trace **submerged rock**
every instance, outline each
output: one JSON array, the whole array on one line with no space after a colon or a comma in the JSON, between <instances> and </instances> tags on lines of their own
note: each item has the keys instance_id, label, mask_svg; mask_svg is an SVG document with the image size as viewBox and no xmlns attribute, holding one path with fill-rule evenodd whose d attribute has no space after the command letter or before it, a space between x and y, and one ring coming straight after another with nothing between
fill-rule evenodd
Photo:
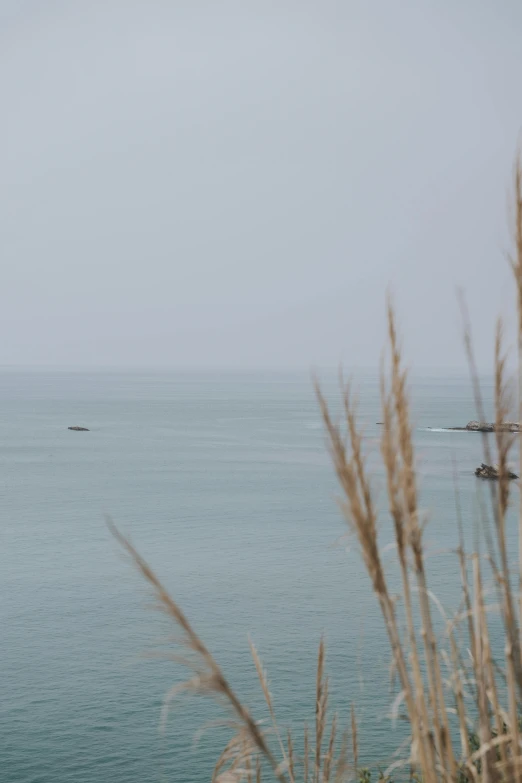
<instances>
[{"instance_id":1,"label":"submerged rock","mask_svg":"<svg viewBox=\"0 0 522 783\"><path fill-rule=\"evenodd\" d=\"M89 431L89 429L84 427L78 426L71 426L67 429L74 431Z\"/></svg>"},{"instance_id":2,"label":"submerged rock","mask_svg":"<svg viewBox=\"0 0 522 783\"><path fill-rule=\"evenodd\" d=\"M498 467L494 466L490 466L484 463L479 467L475 470L475 475L481 478L499 480L499 471ZM507 471L507 479L518 479L518 476L510 471Z\"/></svg>"}]
</instances>

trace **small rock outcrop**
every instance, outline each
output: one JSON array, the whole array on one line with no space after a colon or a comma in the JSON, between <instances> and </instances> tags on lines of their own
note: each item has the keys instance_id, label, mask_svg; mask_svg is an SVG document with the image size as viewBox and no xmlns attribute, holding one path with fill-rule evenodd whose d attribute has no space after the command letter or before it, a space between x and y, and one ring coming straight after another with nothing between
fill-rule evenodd
<instances>
[{"instance_id":1,"label":"small rock outcrop","mask_svg":"<svg viewBox=\"0 0 522 783\"><path fill-rule=\"evenodd\" d=\"M482 463L480 467L475 470L475 475L480 478L498 480L499 478L499 471L498 467L489 465ZM518 476L510 471L507 471L507 479L518 479Z\"/></svg>"},{"instance_id":2,"label":"small rock outcrop","mask_svg":"<svg viewBox=\"0 0 522 783\"><path fill-rule=\"evenodd\" d=\"M78 426L69 426L68 429L74 431L89 431L89 429L84 427Z\"/></svg>"},{"instance_id":3,"label":"small rock outcrop","mask_svg":"<svg viewBox=\"0 0 522 783\"><path fill-rule=\"evenodd\" d=\"M522 432L522 426L517 422L503 422L497 427L496 423L491 423L475 421L471 421L464 427L452 427L448 429L459 431L486 432L493 432L497 431L517 433Z\"/></svg>"},{"instance_id":4,"label":"small rock outcrop","mask_svg":"<svg viewBox=\"0 0 522 783\"><path fill-rule=\"evenodd\" d=\"M465 429L471 431L490 432L494 432L494 425L491 423L487 423L476 421L471 421L466 425Z\"/></svg>"}]
</instances>

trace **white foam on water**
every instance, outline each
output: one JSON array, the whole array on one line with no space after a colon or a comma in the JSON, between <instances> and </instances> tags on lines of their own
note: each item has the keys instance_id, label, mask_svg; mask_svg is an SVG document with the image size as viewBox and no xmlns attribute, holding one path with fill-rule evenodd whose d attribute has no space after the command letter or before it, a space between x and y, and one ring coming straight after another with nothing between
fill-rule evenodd
<instances>
[{"instance_id":1,"label":"white foam on water","mask_svg":"<svg viewBox=\"0 0 522 783\"><path fill-rule=\"evenodd\" d=\"M466 432L466 430L455 430L447 428L425 427L427 428L421 428L420 427L421 431L430 432Z\"/></svg>"}]
</instances>

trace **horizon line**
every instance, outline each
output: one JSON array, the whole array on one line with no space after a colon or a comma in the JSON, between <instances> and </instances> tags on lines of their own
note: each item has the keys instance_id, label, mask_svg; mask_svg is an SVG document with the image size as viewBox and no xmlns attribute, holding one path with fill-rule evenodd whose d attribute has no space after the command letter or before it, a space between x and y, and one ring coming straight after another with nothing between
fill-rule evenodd
<instances>
[{"instance_id":1,"label":"horizon line","mask_svg":"<svg viewBox=\"0 0 522 783\"><path fill-rule=\"evenodd\" d=\"M344 371L369 372L379 375L380 371L379 367L374 365L340 363L336 364L256 365L247 366L241 365L198 365L110 364L29 364L0 363L0 371L68 371L83 372L98 371L127 372L131 371L146 372L175 372L192 373L209 372L222 373L299 372L313 373L318 371L331 372L338 372L341 367ZM464 365L422 364L411 364L408 368L408 372L412 374L419 372L445 372L455 374L469 375L469 368ZM493 374L494 370L479 365L478 369L481 374Z\"/></svg>"}]
</instances>

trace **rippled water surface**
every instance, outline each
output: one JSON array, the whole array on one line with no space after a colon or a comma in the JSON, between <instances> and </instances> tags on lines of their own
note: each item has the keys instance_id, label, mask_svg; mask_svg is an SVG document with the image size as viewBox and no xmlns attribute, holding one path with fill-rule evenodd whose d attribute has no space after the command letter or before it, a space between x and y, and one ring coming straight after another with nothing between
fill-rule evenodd
<instances>
[{"instance_id":1,"label":"rippled water surface","mask_svg":"<svg viewBox=\"0 0 522 783\"><path fill-rule=\"evenodd\" d=\"M335 705L345 720L354 701L360 721L361 756L372 761L387 759L401 736L386 716L392 700L388 679L389 654L377 608L353 540L343 537L346 531L335 502L336 486L329 463L310 382L306 373L208 374L109 372L0 371L0 480L1 484L0 613L0 778L11 783L80 783L206 782L227 733L209 726L195 743L196 732L224 714L198 697L175 701L163 736L158 729L162 696L181 674L175 664L146 656L169 637L167 620L151 610L149 592L109 534L103 515L109 514L155 568L221 662L232 683L255 713L264 716L248 647L248 634L253 638L268 668L279 719L295 726L313 720L315 655L320 634L325 632ZM443 604L454 608L458 600L458 577L450 550L456 543L453 459L456 467L466 530L471 542L477 490L473 470L482 458L479 434L425 430L467 423L475 414L467 380L452 375L415 378L413 392L422 505L432 511L426 536L433 587ZM386 489L378 463L379 407L377 379L363 376L359 383L360 415L364 422L376 495L383 507ZM391 538L385 513L381 521L383 543ZM326 377L326 392L335 399L335 382ZM68 432L67 425L89 426L90 432ZM491 383L485 382L486 402L491 398ZM387 555L393 575L393 552Z\"/></svg>"}]
</instances>

